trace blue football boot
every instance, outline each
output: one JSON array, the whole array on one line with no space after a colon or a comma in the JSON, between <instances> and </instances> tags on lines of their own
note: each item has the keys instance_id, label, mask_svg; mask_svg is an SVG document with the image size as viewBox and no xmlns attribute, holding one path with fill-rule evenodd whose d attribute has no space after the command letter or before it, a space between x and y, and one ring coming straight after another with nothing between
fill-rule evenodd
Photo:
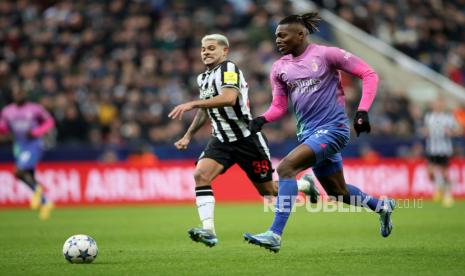
<instances>
[{"instance_id":1,"label":"blue football boot","mask_svg":"<svg viewBox=\"0 0 465 276\"><path fill-rule=\"evenodd\" d=\"M248 243L260 246L271 251L275 253L279 252L281 245L281 236L278 235L271 231L266 231L266 232L259 234L253 235L248 233L244 234L244 239L249 242Z\"/></svg>"},{"instance_id":2,"label":"blue football boot","mask_svg":"<svg viewBox=\"0 0 465 276\"><path fill-rule=\"evenodd\" d=\"M379 213L380 215L380 219L379 217L380 223L380 232L383 237L388 237L392 231L393 227L393 224L391 218L392 213L396 206L396 204L395 200L391 199L386 199L384 202L384 209Z\"/></svg>"}]
</instances>

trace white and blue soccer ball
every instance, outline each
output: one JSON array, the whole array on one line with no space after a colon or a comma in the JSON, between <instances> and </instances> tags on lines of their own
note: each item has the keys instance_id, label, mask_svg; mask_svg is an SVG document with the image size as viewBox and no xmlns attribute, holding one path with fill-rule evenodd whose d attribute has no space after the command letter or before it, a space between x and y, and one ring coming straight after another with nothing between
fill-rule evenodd
<instances>
[{"instance_id":1,"label":"white and blue soccer ball","mask_svg":"<svg viewBox=\"0 0 465 276\"><path fill-rule=\"evenodd\" d=\"M91 237L87 235L81 234L77 234L79 235L74 235L68 238L65 242L63 246L63 254L66 260L71 263L89 263L93 262L96 258L98 254L98 249L96 241Z\"/></svg>"}]
</instances>

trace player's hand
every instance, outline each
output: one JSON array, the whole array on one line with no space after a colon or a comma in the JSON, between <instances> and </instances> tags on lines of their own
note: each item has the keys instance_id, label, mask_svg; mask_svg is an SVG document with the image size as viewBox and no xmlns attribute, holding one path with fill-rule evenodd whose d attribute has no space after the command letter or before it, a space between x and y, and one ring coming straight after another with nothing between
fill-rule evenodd
<instances>
[{"instance_id":1,"label":"player's hand","mask_svg":"<svg viewBox=\"0 0 465 276\"><path fill-rule=\"evenodd\" d=\"M168 117L172 119L176 119L177 117L180 121L181 120L184 113L184 112L192 110L194 107L193 103L192 102L188 102L188 103L181 104L177 106L169 113Z\"/></svg>"},{"instance_id":2,"label":"player's hand","mask_svg":"<svg viewBox=\"0 0 465 276\"><path fill-rule=\"evenodd\" d=\"M255 133L260 132L264 124L267 123L267 122L265 118L266 117L261 116L254 118L249 124L249 128L252 133Z\"/></svg>"},{"instance_id":3,"label":"player's hand","mask_svg":"<svg viewBox=\"0 0 465 276\"><path fill-rule=\"evenodd\" d=\"M371 125L370 127L369 119L367 111L361 110L360 110L356 112L354 120L354 128L358 137L361 134L359 133L365 132L369 133L371 130Z\"/></svg>"},{"instance_id":4,"label":"player's hand","mask_svg":"<svg viewBox=\"0 0 465 276\"><path fill-rule=\"evenodd\" d=\"M179 150L186 150L190 142L190 138L189 138L185 136L179 140L178 141L174 143L175 147Z\"/></svg>"}]
</instances>

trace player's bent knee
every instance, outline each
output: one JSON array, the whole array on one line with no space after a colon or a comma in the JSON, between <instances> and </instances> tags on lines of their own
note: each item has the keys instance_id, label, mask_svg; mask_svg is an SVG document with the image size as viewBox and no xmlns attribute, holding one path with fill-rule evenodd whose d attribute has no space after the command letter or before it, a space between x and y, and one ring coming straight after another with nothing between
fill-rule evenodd
<instances>
[{"instance_id":1,"label":"player's bent knee","mask_svg":"<svg viewBox=\"0 0 465 276\"><path fill-rule=\"evenodd\" d=\"M262 197L271 196L276 196L278 192L276 183L273 181L261 182L257 181L253 181L253 183L259 193Z\"/></svg>"},{"instance_id":2,"label":"player's bent knee","mask_svg":"<svg viewBox=\"0 0 465 276\"><path fill-rule=\"evenodd\" d=\"M209 185L212 180L213 180L213 176L209 173L205 171L201 170L196 170L194 173L194 177L196 184L196 186Z\"/></svg>"},{"instance_id":3,"label":"player's bent knee","mask_svg":"<svg viewBox=\"0 0 465 276\"><path fill-rule=\"evenodd\" d=\"M278 165L277 170L277 172L280 178L280 179L291 178L295 178L297 174L297 171L291 166L287 164L285 163L287 162L282 162Z\"/></svg>"}]
</instances>

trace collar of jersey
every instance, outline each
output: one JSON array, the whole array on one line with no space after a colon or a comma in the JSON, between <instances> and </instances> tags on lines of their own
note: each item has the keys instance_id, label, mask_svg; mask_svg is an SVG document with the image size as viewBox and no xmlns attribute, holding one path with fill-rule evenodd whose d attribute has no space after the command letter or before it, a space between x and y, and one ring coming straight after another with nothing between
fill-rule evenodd
<instances>
[{"instance_id":1,"label":"collar of jersey","mask_svg":"<svg viewBox=\"0 0 465 276\"><path fill-rule=\"evenodd\" d=\"M224 63L229 61L230 60L226 60L218 64L214 67L212 69L208 69L205 73L209 73L214 71L215 70Z\"/></svg>"},{"instance_id":2,"label":"collar of jersey","mask_svg":"<svg viewBox=\"0 0 465 276\"><path fill-rule=\"evenodd\" d=\"M307 47L303 53L296 57L293 57L292 54L289 54L291 60L296 60L294 61L301 60L302 60L305 55L313 48L315 44L314 43L310 43Z\"/></svg>"}]
</instances>

